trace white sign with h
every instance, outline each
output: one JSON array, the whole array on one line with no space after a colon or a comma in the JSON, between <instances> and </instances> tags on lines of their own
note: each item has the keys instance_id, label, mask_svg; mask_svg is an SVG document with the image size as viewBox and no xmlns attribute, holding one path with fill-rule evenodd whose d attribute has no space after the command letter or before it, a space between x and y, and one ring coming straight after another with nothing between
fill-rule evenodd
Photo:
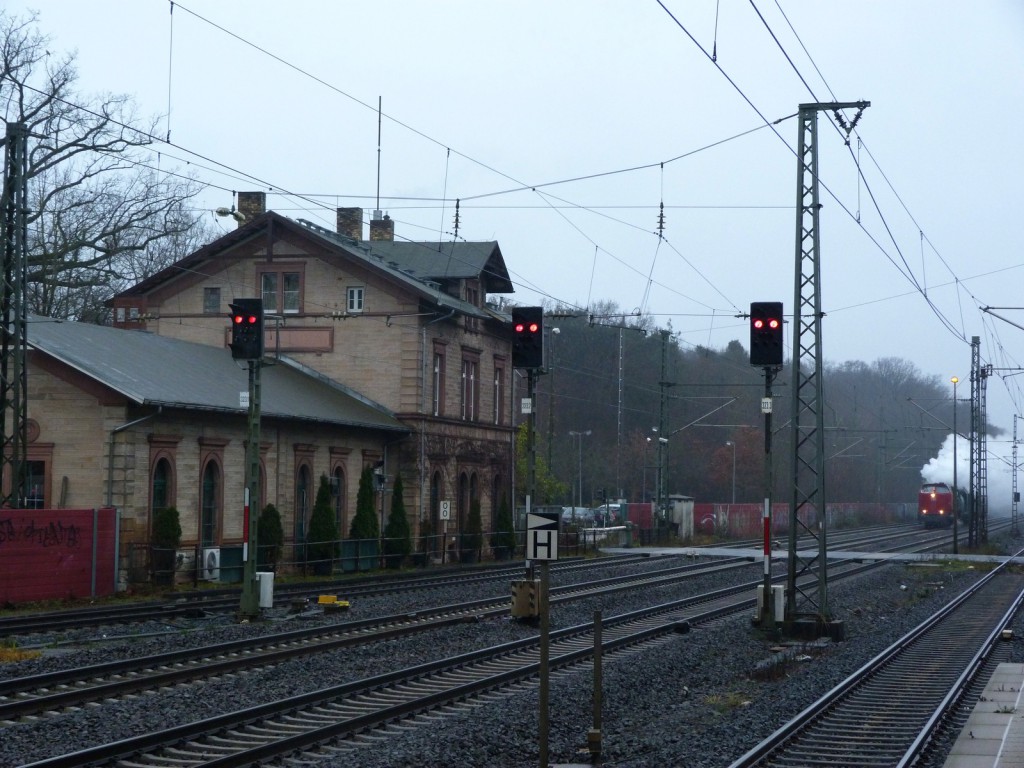
<instances>
[{"instance_id":1,"label":"white sign with h","mask_svg":"<svg viewBox=\"0 0 1024 768\"><path fill-rule=\"evenodd\" d=\"M558 560L558 538L560 515L559 511L547 512L535 512L531 511L527 517L526 560Z\"/></svg>"}]
</instances>

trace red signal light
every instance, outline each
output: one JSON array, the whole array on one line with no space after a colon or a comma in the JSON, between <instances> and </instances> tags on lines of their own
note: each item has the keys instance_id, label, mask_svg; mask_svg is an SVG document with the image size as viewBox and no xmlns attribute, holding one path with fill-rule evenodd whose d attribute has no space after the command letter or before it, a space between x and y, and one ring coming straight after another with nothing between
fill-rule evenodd
<instances>
[{"instance_id":1,"label":"red signal light","mask_svg":"<svg viewBox=\"0 0 1024 768\"><path fill-rule=\"evenodd\" d=\"M242 323L244 318L240 315L235 315L233 319L234 324L238 325Z\"/></svg>"},{"instance_id":2,"label":"red signal light","mask_svg":"<svg viewBox=\"0 0 1024 768\"><path fill-rule=\"evenodd\" d=\"M758 330L762 329L764 325L764 321L761 319L753 319L753 327Z\"/></svg>"},{"instance_id":3,"label":"red signal light","mask_svg":"<svg viewBox=\"0 0 1024 768\"><path fill-rule=\"evenodd\" d=\"M523 323L520 323L516 324L514 329L516 333L521 333L524 331L525 327Z\"/></svg>"},{"instance_id":4,"label":"red signal light","mask_svg":"<svg viewBox=\"0 0 1024 768\"><path fill-rule=\"evenodd\" d=\"M529 328L529 332L532 333L537 333L539 329L539 325L536 323L530 323Z\"/></svg>"},{"instance_id":5,"label":"red signal light","mask_svg":"<svg viewBox=\"0 0 1024 768\"><path fill-rule=\"evenodd\" d=\"M770 319L768 324L771 329L777 329L779 326L779 322L777 319L773 318L771 319Z\"/></svg>"}]
</instances>

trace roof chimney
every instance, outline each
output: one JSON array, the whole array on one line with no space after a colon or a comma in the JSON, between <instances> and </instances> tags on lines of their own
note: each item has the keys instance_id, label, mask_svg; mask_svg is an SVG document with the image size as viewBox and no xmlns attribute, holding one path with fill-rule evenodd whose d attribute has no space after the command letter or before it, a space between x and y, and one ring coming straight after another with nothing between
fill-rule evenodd
<instances>
[{"instance_id":1,"label":"roof chimney","mask_svg":"<svg viewBox=\"0 0 1024 768\"><path fill-rule=\"evenodd\" d=\"M239 221L239 227L245 223L251 221L266 212L266 194L263 192L238 192L237 196L238 204L238 210L244 217L244 221Z\"/></svg>"},{"instance_id":2,"label":"roof chimney","mask_svg":"<svg viewBox=\"0 0 1024 768\"><path fill-rule=\"evenodd\" d=\"M358 207L340 207L336 208L337 222L336 226L338 234L344 235L358 241L362 241L362 220L363 210Z\"/></svg>"},{"instance_id":3,"label":"roof chimney","mask_svg":"<svg viewBox=\"0 0 1024 768\"><path fill-rule=\"evenodd\" d=\"M381 218L381 211L376 209L370 223L370 241L394 241L394 223L386 213Z\"/></svg>"}]
</instances>

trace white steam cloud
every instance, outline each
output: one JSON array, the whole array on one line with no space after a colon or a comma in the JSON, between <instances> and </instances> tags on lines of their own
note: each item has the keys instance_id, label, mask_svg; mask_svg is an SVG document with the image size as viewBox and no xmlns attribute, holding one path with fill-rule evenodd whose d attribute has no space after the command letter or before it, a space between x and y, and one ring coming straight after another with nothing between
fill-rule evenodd
<instances>
[{"instance_id":1,"label":"white steam cloud","mask_svg":"<svg viewBox=\"0 0 1024 768\"><path fill-rule=\"evenodd\" d=\"M986 465L986 475L988 494L988 511L991 516L1008 516L1011 510L1012 478L1010 462L990 453ZM943 482L953 487L953 435L949 434L945 440L937 456L931 459L920 471L923 482ZM961 435L956 444L956 483L962 490L969 491L971 482L970 469L970 442Z\"/></svg>"}]
</instances>

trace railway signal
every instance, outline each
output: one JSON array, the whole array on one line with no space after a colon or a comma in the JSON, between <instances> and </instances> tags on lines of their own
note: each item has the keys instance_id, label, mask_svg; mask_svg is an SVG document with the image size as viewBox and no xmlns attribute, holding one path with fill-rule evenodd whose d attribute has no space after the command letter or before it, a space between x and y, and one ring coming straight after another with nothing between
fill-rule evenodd
<instances>
[{"instance_id":1,"label":"railway signal","mask_svg":"<svg viewBox=\"0 0 1024 768\"><path fill-rule=\"evenodd\" d=\"M518 368L535 369L543 368L544 360L543 307L519 307L512 310L512 319L514 336L513 340L512 355L513 366Z\"/></svg>"},{"instance_id":2,"label":"railway signal","mask_svg":"<svg viewBox=\"0 0 1024 768\"><path fill-rule=\"evenodd\" d=\"M264 348L263 313L263 304L262 299L235 299L234 303L230 303L232 324L232 339L230 346L233 358L243 360L257 360L263 357Z\"/></svg>"},{"instance_id":3,"label":"railway signal","mask_svg":"<svg viewBox=\"0 0 1024 768\"><path fill-rule=\"evenodd\" d=\"M750 364L757 366L768 366L783 365L783 302L752 302L750 306Z\"/></svg>"}]
</instances>

